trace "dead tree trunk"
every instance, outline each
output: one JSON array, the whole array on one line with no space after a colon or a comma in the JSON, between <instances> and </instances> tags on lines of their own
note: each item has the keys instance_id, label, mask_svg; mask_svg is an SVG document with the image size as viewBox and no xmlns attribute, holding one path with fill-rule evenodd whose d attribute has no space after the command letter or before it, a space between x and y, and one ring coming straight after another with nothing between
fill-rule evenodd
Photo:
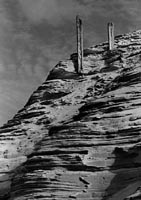
<instances>
[{"instance_id":1,"label":"dead tree trunk","mask_svg":"<svg viewBox=\"0 0 141 200\"><path fill-rule=\"evenodd\" d=\"M82 20L78 17L80 16L76 16L76 22L77 38L77 73L82 73L83 67L83 29Z\"/></svg>"},{"instance_id":2,"label":"dead tree trunk","mask_svg":"<svg viewBox=\"0 0 141 200\"><path fill-rule=\"evenodd\" d=\"M108 23L108 40L109 46L109 50L113 50L114 48L114 24L112 23Z\"/></svg>"}]
</instances>

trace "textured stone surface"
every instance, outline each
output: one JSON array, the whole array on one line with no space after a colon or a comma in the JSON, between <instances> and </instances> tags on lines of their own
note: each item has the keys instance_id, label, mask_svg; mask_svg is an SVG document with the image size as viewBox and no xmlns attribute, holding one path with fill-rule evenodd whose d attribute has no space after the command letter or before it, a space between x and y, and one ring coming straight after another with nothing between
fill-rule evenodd
<instances>
[{"instance_id":1,"label":"textured stone surface","mask_svg":"<svg viewBox=\"0 0 141 200\"><path fill-rule=\"evenodd\" d=\"M0 191L1 199L17 200L28 200L32 199L51 200L69 200L73 199L80 200L132 200L141 199L141 112L141 31L140 31L116 37L115 44L116 49L110 52L106 43L101 44L84 50L84 73L81 77L75 73L76 61L76 54L71 55L70 59L59 63L50 73L47 79L33 94L23 109L11 120L0 129Z\"/></svg>"}]
</instances>

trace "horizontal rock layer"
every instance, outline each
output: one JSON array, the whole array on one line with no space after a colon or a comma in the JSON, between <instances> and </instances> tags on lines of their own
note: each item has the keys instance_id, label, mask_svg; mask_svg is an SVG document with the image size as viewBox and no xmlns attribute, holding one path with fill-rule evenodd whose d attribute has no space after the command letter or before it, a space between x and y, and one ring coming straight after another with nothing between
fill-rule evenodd
<instances>
[{"instance_id":1,"label":"horizontal rock layer","mask_svg":"<svg viewBox=\"0 0 141 200\"><path fill-rule=\"evenodd\" d=\"M22 200L38 199L51 200L75 199L80 200L133 200L141 198L141 194L140 190L141 182L141 104L140 100L141 96L141 31L115 37L115 50L108 52L108 44L104 43L84 50L84 63L82 75L77 75L75 71L77 64L77 54L72 54L70 59L65 61L61 61L50 73L47 79L33 94L23 109L16 114L15 117L6 124L0 130L0 167L1 177L0 181L1 189L0 191L1 199Z\"/></svg>"}]
</instances>

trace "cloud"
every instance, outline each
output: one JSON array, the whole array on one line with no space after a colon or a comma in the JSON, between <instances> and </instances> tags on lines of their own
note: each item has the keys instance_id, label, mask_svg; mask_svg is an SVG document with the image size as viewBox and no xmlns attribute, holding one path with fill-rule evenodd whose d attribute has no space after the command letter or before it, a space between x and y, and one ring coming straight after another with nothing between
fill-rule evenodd
<instances>
[{"instance_id":1,"label":"cloud","mask_svg":"<svg viewBox=\"0 0 141 200\"><path fill-rule=\"evenodd\" d=\"M68 30L74 33L73 27L75 27L75 16L79 13L82 17L84 21L85 35L90 37L86 39L86 45L90 45L90 39L95 42L104 41L107 37L106 28L107 22L112 21L115 23L116 30L116 34L119 34L133 30L135 28L140 28L140 12L141 4L140 0L133 1L131 0L72 0L19 0L20 5L23 12L25 16L33 26L37 26L41 27L45 26L47 28L41 29L42 35L44 30L46 37L53 37L48 34L51 29L55 31L62 28L62 34L64 30L64 32L68 33ZM68 25L70 26L72 30L68 29ZM59 43L62 39L61 36L59 41ZM56 37L54 32L53 36ZM68 36L68 40L70 39Z\"/></svg>"},{"instance_id":2,"label":"cloud","mask_svg":"<svg viewBox=\"0 0 141 200\"><path fill-rule=\"evenodd\" d=\"M30 23L39 23L43 20L45 20L50 24L53 26L57 26L61 24L66 20L72 20L75 16L75 15L79 13L82 15L90 15L92 11L89 5L85 6L78 1L76 0L33 0L19 0L24 13L25 13L26 17L32 22Z\"/></svg>"},{"instance_id":3,"label":"cloud","mask_svg":"<svg viewBox=\"0 0 141 200\"><path fill-rule=\"evenodd\" d=\"M123 13L125 13L124 17L126 18L128 17L130 24L128 24L131 30L131 32L134 27L137 29L140 29L141 27L141 23L140 25L141 20L140 15L141 5L141 1L139 0L131 1L133 0L123 0L125 1L120 0L121 6L122 4L122 9ZM128 14L128 15L125 14L129 13Z\"/></svg>"},{"instance_id":4,"label":"cloud","mask_svg":"<svg viewBox=\"0 0 141 200\"><path fill-rule=\"evenodd\" d=\"M26 102L32 92L32 91L36 89L37 85L36 81L31 80L31 81L26 82L22 81L18 81L12 80L8 81L5 79L6 80L2 80L4 79L0 80L0 98L0 125L7 122L7 120L12 118L17 112L20 108L21 109Z\"/></svg>"}]
</instances>

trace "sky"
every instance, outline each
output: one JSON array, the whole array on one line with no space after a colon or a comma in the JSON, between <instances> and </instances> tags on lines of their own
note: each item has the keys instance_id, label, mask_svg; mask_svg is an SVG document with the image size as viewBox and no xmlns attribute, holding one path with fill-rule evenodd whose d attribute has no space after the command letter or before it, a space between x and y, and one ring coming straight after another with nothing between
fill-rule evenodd
<instances>
[{"instance_id":1,"label":"sky","mask_svg":"<svg viewBox=\"0 0 141 200\"><path fill-rule=\"evenodd\" d=\"M107 40L107 22L114 22L115 26L115 33L116 35L141 29L141 0L0 0L0 125L6 122L14 116L18 110L22 108L32 93L46 78L48 73L60 60L64 60L69 58L70 54L76 52L76 41L75 18L78 13L83 20L84 30L84 47L88 47L102 42Z\"/></svg>"}]
</instances>

